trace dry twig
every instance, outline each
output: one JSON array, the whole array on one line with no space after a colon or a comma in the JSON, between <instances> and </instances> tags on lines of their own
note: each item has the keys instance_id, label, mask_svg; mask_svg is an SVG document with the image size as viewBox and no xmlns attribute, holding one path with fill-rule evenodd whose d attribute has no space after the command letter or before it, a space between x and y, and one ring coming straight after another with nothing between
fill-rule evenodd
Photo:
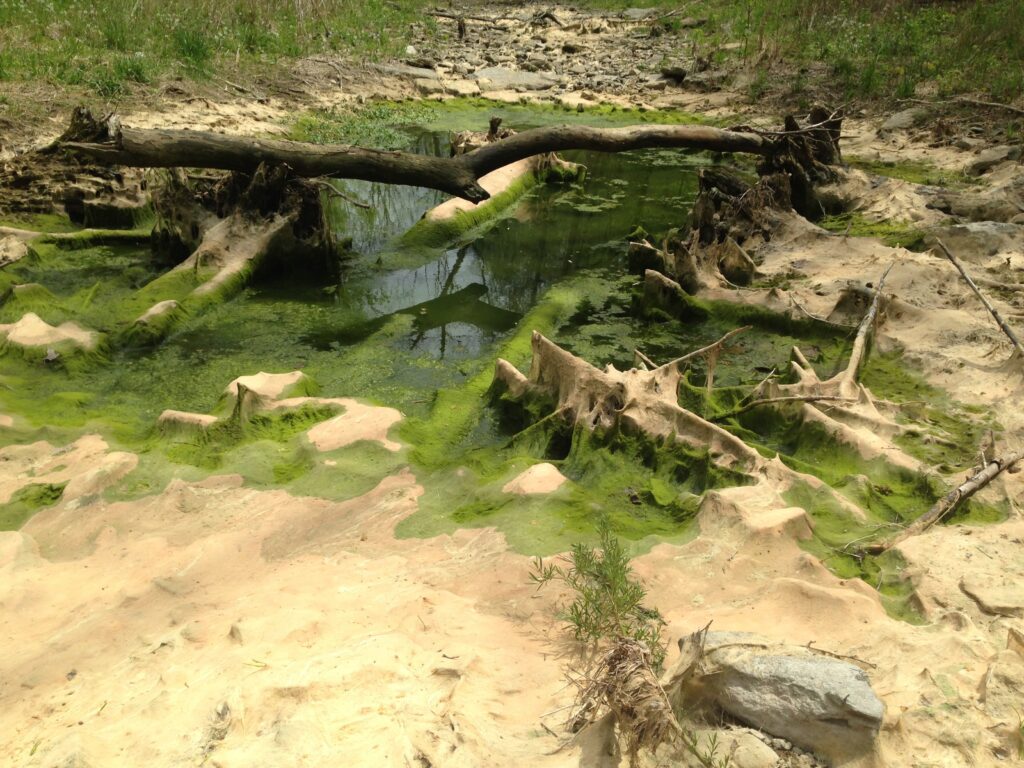
<instances>
[{"instance_id":1,"label":"dry twig","mask_svg":"<svg viewBox=\"0 0 1024 768\"><path fill-rule=\"evenodd\" d=\"M936 240L938 246L957 269L969 286L979 298L1004 333L1010 339L1019 356L1024 357L1024 347L1018 337L983 293L968 273L963 265L941 240Z\"/></svg>"}]
</instances>

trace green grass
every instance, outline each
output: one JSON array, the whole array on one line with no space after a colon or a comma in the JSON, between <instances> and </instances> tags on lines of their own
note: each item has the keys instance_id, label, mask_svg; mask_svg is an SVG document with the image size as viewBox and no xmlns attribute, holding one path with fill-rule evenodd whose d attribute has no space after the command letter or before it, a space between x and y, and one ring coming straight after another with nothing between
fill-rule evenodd
<instances>
[{"instance_id":1,"label":"green grass","mask_svg":"<svg viewBox=\"0 0 1024 768\"><path fill-rule=\"evenodd\" d=\"M212 0L177 0L171 4L148 0L53 0L47 2L0 0L0 80L45 81L56 85L85 87L103 97L114 99L128 93L132 85L178 75L201 80L227 68L263 65L279 60L332 51L372 60L396 54L403 48L411 23L432 24L421 12L425 0L330 0L255 0L216 3Z\"/></svg>"},{"instance_id":2,"label":"green grass","mask_svg":"<svg viewBox=\"0 0 1024 768\"><path fill-rule=\"evenodd\" d=\"M57 502L60 498L66 484L30 484L16 491L7 503L0 505L0 531L17 530L36 512Z\"/></svg>"},{"instance_id":3,"label":"green grass","mask_svg":"<svg viewBox=\"0 0 1024 768\"><path fill-rule=\"evenodd\" d=\"M799 95L807 85L805 66L817 62L825 64L837 98L910 97L920 84L933 83L940 95L981 90L998 99L1011 100L1024 93L1024 68L1020 64L1020 52L1024 47L1024 5L1017 0L969 0L957 3L938 2L925 5L915 0L725 0L687 8L688 15L708 17L706 26L685 33L697 41L699 49L719 60L736 55L753 62L765 51L778 54L784 62L801 66L789 83L794 95ZM588 0L580 5L614 10L636 5L629 0ZM769 80L780 81L776 75L759 75L751 88L751 98L759 98ZM645 0L644 6L675 10L681 4L676 0ZM743 43L739 51L720 52L718 45L736 42ZM771 56L757 65L760 72L771 66ZM673 32L670 18L661 24L664 32Z\"/></svg>"}]
</instances>

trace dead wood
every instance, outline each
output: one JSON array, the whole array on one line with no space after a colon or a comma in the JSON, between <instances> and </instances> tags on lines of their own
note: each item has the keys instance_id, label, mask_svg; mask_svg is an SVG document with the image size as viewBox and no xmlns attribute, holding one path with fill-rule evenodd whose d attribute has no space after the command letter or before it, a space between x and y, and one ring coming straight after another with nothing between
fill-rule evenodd
<instances>
[{"instance_id":1,"label":"dead wood","mask_svg":"<svg viewBox=\"0 0 1024 768\"><path fill-rule=\"evenodd\" d=\"M585 429L605 432L618 429L659 439L673 440L710 453L713 461L722 466L750 473L765 466L765 461L756 450L723 428L681 407L678 401L678 389L683 376L682 364L697 356L712 353L740 330L736 330L709 346L648 371L635 369L620 371L609 365L603 371L576 357L538 333L532 335L533 356L529 378L505 360L498 360L494 382L514 400L534 396L555 401L553 410L566 420Z\"/></svg>"},{"instance_id":2,"label":"dead wood","mask_svg":"<svg viewBox=\"0 0 1024 768\"><path fill-rule=\"evenodd\" d=\"M661 745L673 741L682 734L682 729L675 717L671 703L652 668L650 649L636 640L621 638L608 650L579 682L580 688L568 726L574 732L595 721L606 712L610 712L625 743L630 765L635 765L639 751L644 748L653 752Z\"/></svg>"},{"instance_id":3,"label":"dead wood","mask_svg":"<svg viewBox=\"0 0 1024 768\"><path fill-rule=\"evenodd\" d=\"M958 259L946 246L941 240L936 240L937 244L944 254L958 270L963 278L978 297L992 316L1000 328L1012 343L1018 355L1024 358L1024 348L1016 334L986 297Z\"/></svg>"},{"instance_id":4,"label":"dead wood","mask_svg":"<svg viewBox=\"0 0 1024 768\"><path fill-rule=\"evenodd\" d=\"M881 277L875 290L872 302L859 327L853 346L849 363L843 374L840 384L840 390L852 388L856 383L861 365L867 349L868 336L874 331L876 319L878 315L882 293L885 281L895 262L892 262Z\"/></svg>"},{"instance_id":5,"label":"dead wood","mask_svg":"<svg viewBox=\"0 0 1024 768\"><path fill-rule=\"evenodd\" d=\"M348 178L432 188L478 203L490 197L478 180L486 174L524 158L565 150L617 152L656 147L670 147L763 155L774 151L772 141L756 134L731 131L705 126L661 126L649 125L602 129L583 126L552 126L525 131L485 145L455 157L445 158L340 145L313 145L292 141L248 138L197 131L132 129L108 120L108 131L87 141L69 140L60 145L73 153L105 164L141 167L197 167L251 173L261 164L286 166L295 176Z\"/></svg>"},{"instance_id":6,"label":"dead wood","mask_svg":"<svg viewBox=\"0 0 1024 768\"><path fill-rule=\"evenodd\" d=\"M1009 470L1024 458L1024 452L1015 452L1007 456L989 461L966 480L933 505L929 510L895 536L868 546L863 549L863 553L875 555L881 554L907 539L922 533L951 514L960 505L991 482L1003 472Z\"/></svg>"},{"instance_id":7,"label":"dead wood","mask_svg":"<svg viewBox=\"0 0 1024 768\"><path fill-rule=\"evenodd\" d=\"M881 277L873 292L872 300L859 325L847 365L843 370L828 380L822 381L800 350L794 347L790 370L796 381L782 385L773 381L765 381L754 392L755 397L770 399L787 396L814 397L821 401L832 399L860 403L867 407L874 418L878 415L866 390L858 383L859 373L868 349L868 341L875 328L881 307L885 281L894 264L890 264Z\"/></svg>"}]
</instances>

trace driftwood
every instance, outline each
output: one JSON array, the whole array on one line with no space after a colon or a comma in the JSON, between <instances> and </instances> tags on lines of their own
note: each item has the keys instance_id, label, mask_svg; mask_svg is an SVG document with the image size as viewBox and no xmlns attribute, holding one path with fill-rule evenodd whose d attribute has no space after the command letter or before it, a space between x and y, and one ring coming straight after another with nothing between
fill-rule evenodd
<instances>
[{"instance_id":1,"label":"driftwood","mask_svg":"<svg viewBox=\"0 0 1024 768\"><path fill-rule=\"evenodd\" d=\"M840 391L853 388L856 384L859 372L867 347L868 336L874 332L885 280L896 262L892 262L882 275L874 292L872 302L859 327L853 346L849 363L842 376Z\"/></svg>"},{"instance_id":2,"label":"driftwood","mask_svg":"<svg viewBox=\"0 0 1024 768\"><path fill-rule=\"evenodd\" d=\"M111 120L107 133L97 136L95 130L89 140L66 140L60 146L77 154L105 164L141 167L197 167L252 173L262 164L287 166L295 176L307 178L324 177L347 178L432 188L476 203L488 199L489 194L479 183L480 177L526 157L567 150L617 152L656 147L670 147L767 155L773 152L774 141L759 135L704 126L667 126L649 125L602 129L583 126L553 126L524 131L457 156L445 158L340 145L313 145L299 142L231 136L198 131L136 129L121 127Z\"/></svg>"},{"instance_id":3,"label":"driftwood","mask_svg":"<svg viewBox=\"0 0 1024 768\"><path fill-rule=\"evenodd\" d=\"M1003 472L1009 470L1024 457L1024 452L1016 452L1002 458L992 460L988 462L961 484L937 502L926 512L895 536L865 547L863 553L877 555L883 553L905 540L923 532L952 513L958 506L987 485Z\"/></svg>"},{"instance_id":4,"label":"driftwood","mask_svg":"<svg viewBox=\"0 0 1024 768\"><path fill-rule=\"evenodd\" d=\"M1004 333L1012 343L1018 355L1024 358L1024 348L1016 334L982 292L963 265L941 240L937 240L937 244L944 254L958 270L964 279L981 301Z\"/></svg>"}]
</instances>

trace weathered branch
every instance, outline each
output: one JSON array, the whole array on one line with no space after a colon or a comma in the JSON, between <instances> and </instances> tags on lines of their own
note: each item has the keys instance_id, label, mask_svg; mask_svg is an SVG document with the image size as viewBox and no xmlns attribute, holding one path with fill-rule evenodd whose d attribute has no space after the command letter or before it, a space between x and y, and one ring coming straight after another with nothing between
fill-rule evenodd
<instances>
[{"instance_id":1,"label":"weathered branch","mask_svg":"<svg viewBox=\"0 0 1024 768\"><path fill-rule=\"evenodd\" d=\"M894 261L885 271L880 279L871 304L860 325L853 346L849 363L842 377L840 388L842 389L844 385L848 387L857 381L860 366L866 350L868 336L874 329L874 325L879 307L885 280L895 263Z\"/></svg>"},{"instance_id":2,"label":"weathered branch","mask_svg":"<svg viewBox=\"0 0 1024 768\"><path fill-rule=\"evenodd\" d=\"M1024 452L1017 452L1005 457L991 461L933 505L929 510L895 536L865 547L863 551L868 554L878 555L890 549L901 542L923 532L952 513L958 506L987 485L999 475L1012 467L1024 458Z\"/></svg>"},{"instance_id":3,"label":"weathered branch","mask_svg":"<svg viewBox=\"0 0 1024 768\"><path fill-rule=\"evenodd\" d=\"M828 395L796 395L765 398L752 401L731 411L712 417L711 421L718 422L741 415L754 409L765 405L800 402L850 402L850 398Z\"/></svg>"},{"instance_id":4,"label":"weathered branch","mask_svg":"<svg viewBox=\"0 0 1024 768\"><path fill-rule=\"evenodd\" d=\"M1024 347L1018 337L983 293L968 273L963 265L941 240L936 240L937 244L948 259L952 262L969 286L979 298L1004 333L1012 343L1019 355L1024 357Z\"/></svg>"},{"instance_id":5,"label":"weathered branch","mask_svg":"<svg viewBox=\"0 0 1024 768\"><path fill-rule=\"evenodd\" d=\"M262 163L287 165L298 177L323 177L347 178L432 188L478 203L490 197L479 183L479 179L492 171L531 156L566 150L617 152L656 147L671 147L768 155L774 144L764 137L705 126L644 126L600 129L583 126L555 126L528 130L497 141L456 157L443 158L396 151L386 151L343 145L315 145L291 141L240 137L195 131L116 128L106 140L64 141L61 147L106 164L142 167L198 167L252 173Z\"/></svg>"}]
</instances>

